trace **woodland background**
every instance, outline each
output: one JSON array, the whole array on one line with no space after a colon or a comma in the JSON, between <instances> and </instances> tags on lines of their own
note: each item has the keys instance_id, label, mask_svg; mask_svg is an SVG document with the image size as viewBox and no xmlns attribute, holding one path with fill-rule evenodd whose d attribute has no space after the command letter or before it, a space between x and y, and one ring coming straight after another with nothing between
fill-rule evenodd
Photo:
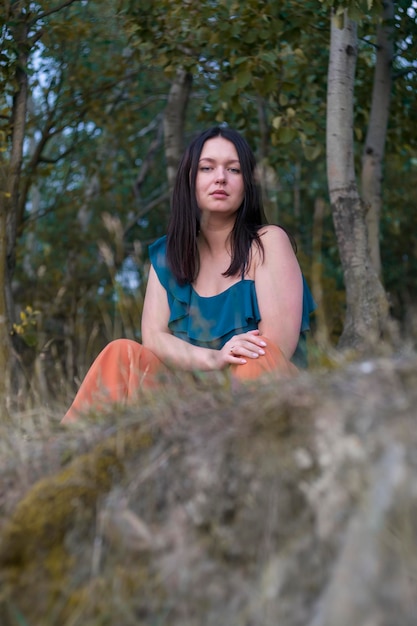
<instances>
[{"instance_id":1,"label":"woodland background","mask_svg":"<svg viewBox=\"0 0 417 626\"><path fill-rule=\"evenodd\" d=\"M412 336L416 297L417 75L417 31L415 2L403 0L397 2L349 1L264 2L200 1L58 0L51 2L4 0L0 11L0 227L0 365L4 375L1 396L25 401L39 393L45 402L65 389L69 398L97 352L112 338L124 336L140 339L140 316L147 271L147 245L165 232L169 210L169 191L181 151L197 131L223 122L243 132L257 154L268 218L289 228L297 239L299 260L319 304L313 336L320 346L352 345L361 346L373 332L378 342L386 325L374 303L386 294L390 317L399 323L400 336ZM342 68L336 91L350 80L352 91L330 107L330 63L339 57L337 36L351 37L342 50L346 60L353 59L356 66ZM346 179L340 184L329 175L331 165L337 163ZM367 157L373 157L373 191L366 176ZM375 74L380 52L385 54L382 77ZM351 205L336 206L344 193ZM368 231L369 255L362 241ZM378 102L384 110L374 117ZM368 138L373 120L374 140Z\"/></svg>"},{"instance_id":2,"label":"woodland background","mask_svg":"<svg viewBox=\"0 0 417 626\"><path fill-rule=\"evenodd\" d=\"M416 354L417 30L415 1L307 0L303 1L161 0L3 0L0 9L0 534L0 622L2 626L290 626L415 625L417 611ZM290 229L297 239L299 260L319 304L309 339L310 368L291 380L264 379L239 387L231 385L226 371L204 378L188 374L129 407L115 407L67 428L59 423L79 381L103 344L118 336L140 339L140 316L148 266L147 245L165 232L169 211L169 192L181 151L197 131L222 122L241 130L256 152L268 217Z\"/></svg>"}]
</instances>

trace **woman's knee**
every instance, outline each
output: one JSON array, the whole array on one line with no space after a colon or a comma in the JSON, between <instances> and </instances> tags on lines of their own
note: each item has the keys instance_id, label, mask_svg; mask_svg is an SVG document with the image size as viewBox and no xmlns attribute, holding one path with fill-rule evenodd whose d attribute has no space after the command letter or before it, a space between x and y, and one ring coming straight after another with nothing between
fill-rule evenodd
<instances>
[{"instance_id":1,"label":"woman's knee","mask_svg":"<svg viewBox=\"0 0 417 626\"><path fill-rule=\"evenodd\" d=\"M125 338L120 338L111 341L106 345L102 351L102 354L110 353L114 352L125 353L132 350L139 350L142 348L141 344L133 340Z\"/></svg>"}]
</instances>

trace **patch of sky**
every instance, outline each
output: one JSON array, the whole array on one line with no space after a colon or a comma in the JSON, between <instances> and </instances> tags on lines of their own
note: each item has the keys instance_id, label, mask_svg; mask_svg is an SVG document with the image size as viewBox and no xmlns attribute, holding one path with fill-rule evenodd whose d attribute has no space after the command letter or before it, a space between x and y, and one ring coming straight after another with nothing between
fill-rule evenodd
<instances>
[{"instance_id":1,"label":"patch of sky","mask_svg":"<svg viewBox=\"0 0 417 626\"><path fill-rule=\"evenodd\" d=\"M140 276L136 262L134 261L132 257L127 257L123 263L121 268L116 276L116 280L121 286L125 291L132 292L136 291L139 287L141 283Z\"/></svg>"}]
</instances>

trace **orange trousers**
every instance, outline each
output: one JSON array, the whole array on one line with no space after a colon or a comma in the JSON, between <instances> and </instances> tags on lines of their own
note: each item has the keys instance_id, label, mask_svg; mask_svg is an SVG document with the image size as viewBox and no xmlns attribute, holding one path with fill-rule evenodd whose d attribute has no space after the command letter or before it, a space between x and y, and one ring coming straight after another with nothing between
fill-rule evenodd
<instances>
[{"instance_id":1,"label":"orange trousers","mask_svg":"<svg viewBox=\"0 0 417 626\"><path fill-rule=\"evenodd\" d=\"M169 372L168 368L158 359L152 351L135 341L127 339L117 339L107 345L94 361L86 375L70 407L60 423L68 423L73 422L92 409L98 409L117 403L123 404L135 402L139 398L141 390L158 387L160 374ZM292 377L298 372L298 368L287 359L276 345L264 338L267 344L265 350L266 354L256 359L248 359L245 365L231 365L232 377L240 381L257 379L261 374L276 372L279 377Z\"/></svg>"}]
</instances>

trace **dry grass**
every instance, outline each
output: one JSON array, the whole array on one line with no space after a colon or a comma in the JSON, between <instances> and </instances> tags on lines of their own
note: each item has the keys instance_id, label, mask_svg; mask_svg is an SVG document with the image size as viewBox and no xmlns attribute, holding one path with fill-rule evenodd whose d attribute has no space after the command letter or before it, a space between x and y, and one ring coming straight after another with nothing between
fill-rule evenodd
<instances>
[{"instance_id":1,"label":"dry grass","mask_svg":"<svg viewBox=\"0 0 417 626\"><path fill-rule=\"evenodd\" d=\"M0 626L133 626L153 624L180 626L210 626L214 624L279 626L348 626L378 617L381 626L397 623L408 625L416 607L415 496L414 478L417 467L415 417L417 358L411 355L397 359L386 358L365 362L332 357L331 368L316 359L314 370L290 381L265 381L234 388L224 376L190 377L144 398L140 406L113 409L107 415L94 415L70 428L58 424L64 409L31 408L14 413L12 422L0 428ZM365 609L356 606L349 589L357 589L359 579L366 592ZM365 559L377 563L368 580L362 577ZM338 615L332 597L337 597L343 610ZM396 572L396 585L391 584L390 569ZM343 546L347 544L355 559L350 558ZM322 620L313 624L314 613Z\"/></svg>"}]
</instances>

